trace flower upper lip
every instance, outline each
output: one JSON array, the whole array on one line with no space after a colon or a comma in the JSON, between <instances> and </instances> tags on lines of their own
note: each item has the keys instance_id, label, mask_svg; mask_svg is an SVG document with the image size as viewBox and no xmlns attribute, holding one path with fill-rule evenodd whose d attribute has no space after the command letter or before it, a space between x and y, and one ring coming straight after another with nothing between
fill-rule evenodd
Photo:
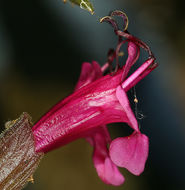
<instances>
[{"instance_id":1,"label":"flower upper lip","mask_svg":"<svg viewBox=\"0 0 185 190\"><path fill-rule=\"evenodd\" d=\"M158 64L154 62L155 60L155 58L151 58L149 59L141 66L129 77L123 82L122 87L126 91L127 91L134 86L142 79L158 66Z\"/></svg>"}]
</instances>

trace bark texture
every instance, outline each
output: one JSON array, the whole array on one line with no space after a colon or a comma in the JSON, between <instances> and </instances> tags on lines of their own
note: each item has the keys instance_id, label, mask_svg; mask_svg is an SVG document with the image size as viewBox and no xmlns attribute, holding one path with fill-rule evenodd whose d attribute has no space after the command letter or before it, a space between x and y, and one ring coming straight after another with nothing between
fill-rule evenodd
<instances>
[{"instance_id":1,"label":"bark texture","mask_svg":"<svg viewBox=\"0 0 185 190\"><path fill-rule=\"evenodd\" d=\"M28 181L32 181L32 176L38 165L43 155L42 153L35 153L34 140L31 128L32 126L31 121L31 117L27 113L23 113L17 120L10 121L5 124L6 130L0 134L0 190L20 190L26 185Z\"/></svg>"}]
</instances>

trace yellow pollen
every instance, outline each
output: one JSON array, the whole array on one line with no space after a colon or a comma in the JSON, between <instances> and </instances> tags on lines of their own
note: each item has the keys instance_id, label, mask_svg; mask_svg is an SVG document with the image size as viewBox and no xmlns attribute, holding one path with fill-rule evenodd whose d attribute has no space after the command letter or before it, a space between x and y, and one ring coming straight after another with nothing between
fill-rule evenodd
<instances>
[{"instance_id":1,"label":"yellow pollen","mask_svg":"<svg viewBox=\"0 0 185 190\"><path fill-rule=\"evenodd\" d=\"M136 103L138 103L138 100L135 96L134 101Z\"/></svg>"}]
</instances>

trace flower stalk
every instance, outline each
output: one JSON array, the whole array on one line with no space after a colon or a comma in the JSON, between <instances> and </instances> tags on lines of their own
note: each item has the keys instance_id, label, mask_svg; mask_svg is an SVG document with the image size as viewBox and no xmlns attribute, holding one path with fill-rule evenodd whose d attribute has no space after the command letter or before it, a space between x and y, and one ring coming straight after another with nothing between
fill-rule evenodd
<instances>
[{"instance_id":1,"label":"flower stalk","mask_svg":"<svg viewBox=\"0 0 185 190\"><path fill-rule=\"evenodd\" d=\"M34 140L31 128L32 127L31 118L27 113L23 113L19 118L13 121L6 122L6 130L0 134L0 189L7 190L15 190L22 189L29 181L33 181L32 175L38 166L40 161L43 156L43 153L35 153L35 147Z\"/></svg>"}]
</instances>

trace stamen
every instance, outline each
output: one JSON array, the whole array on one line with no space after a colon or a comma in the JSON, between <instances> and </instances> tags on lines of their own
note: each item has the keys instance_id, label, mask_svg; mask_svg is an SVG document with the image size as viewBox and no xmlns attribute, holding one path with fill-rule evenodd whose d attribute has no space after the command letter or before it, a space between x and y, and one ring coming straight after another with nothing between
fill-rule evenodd
<instances>
[{"instance_id":1,"label":"stamen","mask_svg":"<svg viewBox=\"0 0 185 190\"><path fill-rule=\"evenodd\" d=\"M149 46L138 38L137 38L129 33L130 32L126 31L124 32L119 30L117 31L116 32L117 35L125 38L131 41L134 41L132 42L138 45L138 46L146 50L149 54L149 55L151 58L154 57L154 56Z\"/></svg>"},{"instance_id":2,"label":"stamen","mask_svg":"<svg viewBox=\"0 0 185 190\"><path fill-rule=\"evenodd\" d=\"M115 54L116 52L116 66L115 71L117 71L119 66L119 59L120 49L123 44L126 44L124 43L128 41L125 40L120 42L119 42L117 46L116 50Z\"/></svg>"},{"instance_id":3,"label":"stamen","mask_svg":"<svg viewBox=\"0 0 185 190\"><path fill-rule=\"evenodd\" d=\"M119 67L119 59L120 49L122 45L126 42L132 42L137 46L138 46L137 54L135 58L132 62L133 64L126 65L127 69L124 69L124 73L123 73L121 81L124 81L128 73L127 73L130 69L131 66L135 63L139 56L140 52L139 46L140 47L147 51L149 55L149 61L150 59L154 61L154 56L149 46L138 38L137 38L129 33L127 30L128 26L128 19L127 15L123 12L118 10L116 10L112 12L111 11L110 16L106 16L100 19L100 22L107 22L113 26L115 34L118 36L118 44L116 50L108 53L108 61L110 69L111 74L112 72L112 63L116 57L116 66L114 72L114 73L117 72L117 71ZM136 81L141 80L141 76L143 78L157 66L152 63L153 64L151 68L148 68L148 72L147 70L143 70L137 77L138 77L138 80L130 78L130 77L128 78L133 80L134 81L129 81L128 79L125 81L129 82L128 84L124 82L123 84L129 85L127 86L130 90L130 86L134 86L132 85L138 82ZM113 16L118 16L122 17L125 26L123 30L124 31L122 31L118 29L118 25ZM145 67L141 66L142 69ZM125 40L122 39L125 38ZM145 65L146 67L146 62Z\"/></svg>"},{"instance_id":4,"label":"stamen","mask_svg":"<svg viewBox=\"0 0 185 190\"><path fill-rule=\"evenodd\" d=\"M107 59L107 61L109 64L110 73L114 73L113 72L112 64L116 56L115 50L113 49L109 49L107 56L108 61Z\"/></svg>"},{"instance_id":5,"label":"stamen","mask_svg":"<svg viewBox=\"0 0 185 190\"><path fill-rule=\"evenodd\" d=\"M106 16L100 19L101 24L103 22L107 22L113 26L114 30L114 31L118 37L118 43L120 43L122 41L122 37L126 38L127 40L131 41L136 44L140 47L146 50L149 54L149 55L151 58L154 57L154 56L148 45L138 38L137 38L129 33L127 30L128 28L128 21L129 23L127 15L123 12L118 10L116 10L112 12L111 11L110 16ZM123 18L124 23L125 27L124 27L123 31L119 30L117 22L112 17L114 16L119 16Z\"/></svg>"},{"instance_id":6,"label":"stamen","mask_svg":"<svg viewBox=\"0 0 185 190\"><path fill-rule=\"evenodd\" d=\"M107 61L101 69L103 73L109 66L110 70L110 73L114 73L113 74L117 72L118 68L119 68L118 57L123 56L124 56L124 52L121 51L121 53L118 48L116 51L113 49L109 49L107 56ZM112 65L112 64L115 58L116 58L116 68L114 70L113 72Z\"/></svg>"},{"instance_id":7,"label":"stamen","mask_svg":"<svg viewBox=\"0 0 185 190\"><path fill-rule=\"evenodd\" d=\"M118 54L119 57L123 57L124 56L124 52L122 51L121 50Z\"/></svg>"},{"instance_id":8,"label":"stamen","mask_svg":"<svg viewBox=\"0 0 185 190\"><path fill-rule=\"evenodd\" d=\"M106 22L112 25L113 27L115 32L118 30L118 26L115 20L110 16L106 16L100 19L100 23L105 22Z\"/></svg>"},{"instance_id":9,"label":"stamen","mask_svg":"<svg viewBox=\"0 0 185 190\"><path fill-rule=\"evenodd\" d=\"M114 10L116 11L112 11L110 15L111 16L119 16L123 18L124 24L125 25L123 31L126 31L128 29L128 25L129 21L127 15L123 12L119 10Z\"/></svg>"}]
</instances>

